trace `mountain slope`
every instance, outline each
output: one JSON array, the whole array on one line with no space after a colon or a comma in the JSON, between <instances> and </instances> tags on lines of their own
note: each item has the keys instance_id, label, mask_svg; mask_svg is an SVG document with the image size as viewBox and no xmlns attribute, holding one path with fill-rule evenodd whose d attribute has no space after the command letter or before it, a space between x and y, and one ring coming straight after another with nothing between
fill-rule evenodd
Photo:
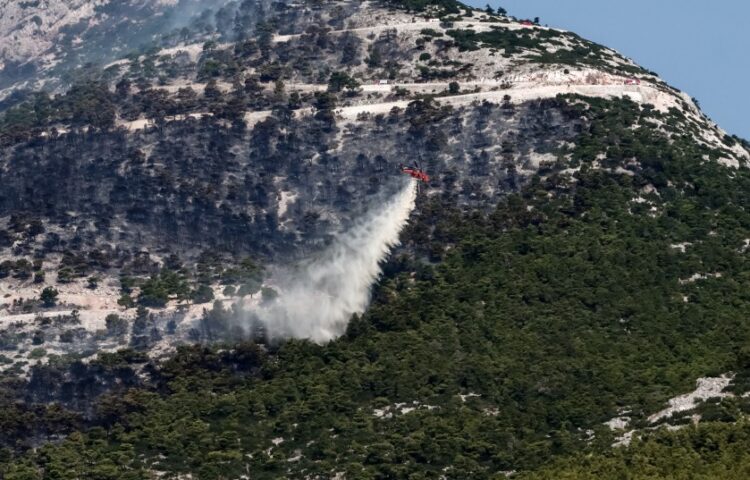
<instances>
[{"instance_id":1,"label":"mountain slope","mask_svg":"<svg viewBox=\"0 0 750 480\"><path fill-rule=\"evenodd\" d=\"M532 478L577 478L590 470L602 477L626 464L635 478L648 468L629 459L653 455L658 478L671 472L662 459L677 449L669 442L693 442L691 457L707 478L723 478L721 466L697 445L714 431L729 454L747 443L741 433L748 402L747 250L749 235L747 142L727 135L707 119L689 98L616 53L566 32L530 25L449 2L229 3L158 37L150 49L128 55L68 87L56 78L61 93L27 93L5 106L1 124L0 283L5 303L0 310L3 409L0 470L6 478L181 478L497 478L515 473ZM253 293L274 286L276 268L317 253L404 184L398 165L418 160L433 179L420 192L415 213L373 294L370 309L352 318L343 337L321 346L303 340L269 341L263 331L236 328L258 305ZM704 404L688 405L669 419L659 415L671 397L693 390L697 378L727 378ZM703 419L698 429L674 434L668 430Z\"/></svg>"},{"instance_id":2,"label":"mountain slope","mask_svg":"<svg viewBox=\"0 0 750 480\"><path fill-rule=\"evenodd\" d=\"M554 176L503 202L491 216L461 219L446 206L425 207L422 215L436 215L438 245L454 245L438 267L415 266L404 258L391 267L388 279L377 288L374 307L362 318L353 320L345 337L324 347L292 342L264 355L253 346L227 352L188 348L150 374L148 382L125 396L104 397L96 422L111 433L106 443L99 428L56 447L45 447L35 460L46 472L85 468L76 459L82 455L97 459L92 475L114 460L121 470L191 472L203 478L233 477L249 471L258 478L323 476L407 478L411 475L444 475L448 478L489 478L499 470L531 470L546 460L582 450L608 448L615 436L604 423L619 411L628 410L634 425L648 426L648 418L668 396L690 388L694 377L744 368L743 346L747 338L743 240L748 216L731 207L704 212L713 200L728 205L744 203L744 189L726 175L724 166L699 163L700 154L689 141L676 148L660 147L675 181L716 183L699 194L664 187L659 195L670 198L658 215L633 196L633 181L656 180L660 171L614 175L586 168L574 176ZM592 128L605 128L605 118L615 123L602 138L612 147L618 145L630 124L621 120L639 110L636 105L604 102L590 114L610 109ZM647 125L635 129L635 154L644 155L658 139ZM124 357L106 363L121 369L139 369L146 357ZM696 272L722 272L710 279L686 282ZM421 244L418 221L404 239ZM707 214L713 223L715 234L702 228ZM674 244L692 243L683 254ZM72 388L75 377L63 374Z\"/></svg>"}]
</instances>

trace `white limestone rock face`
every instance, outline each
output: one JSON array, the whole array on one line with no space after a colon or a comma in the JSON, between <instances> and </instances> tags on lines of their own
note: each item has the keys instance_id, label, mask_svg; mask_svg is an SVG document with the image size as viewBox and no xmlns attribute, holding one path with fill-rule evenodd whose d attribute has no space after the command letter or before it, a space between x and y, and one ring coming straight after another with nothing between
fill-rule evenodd
<instances>
[{"instance_id":1,"label":"white limestone rock face","mask_svg":"<svg viewBox=\"0 0 750 480\"><path fill-rule=\"evenodd\" d=\"M65 27L74 25L84 21L95 22L96 7L106 4L110 0L29 0L25 1L11 0L0 0L0 59L0 69L4 68L8 61L23 62L43 54L52 48L59 33Z\"/></svg>"}]
</instances>

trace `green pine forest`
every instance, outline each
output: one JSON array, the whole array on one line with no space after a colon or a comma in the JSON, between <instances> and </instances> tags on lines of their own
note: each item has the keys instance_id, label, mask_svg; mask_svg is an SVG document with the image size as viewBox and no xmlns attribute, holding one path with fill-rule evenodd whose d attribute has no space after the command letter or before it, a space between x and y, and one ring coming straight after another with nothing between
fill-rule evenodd
<instances>
[{"instance_id":1,"label":"green pine forest","mask_svg":"<svg viewBox=\"0 0 750 480\"><path fill-rule=\"evenodd\" d=\"M662 114L629 101L560 97L578 109L588 126L573 146L558 151L558 163L543 167L533 181L489 211L459 211L448 198L420 196L413 220L402 235L404 246L390 258L366 314L352 319L345 336L322 347L305 341L289 341L265 348L251 343L183 347L168 361L155 365L132 350L99 356L102 369L141 371L149 381L99 397L87 420L58 407L18 412L3 399L0 422L4 431L47 422L61 425L60 441L29 447L6 442L0 453L2 479L135 479L174 478L187 473L200 480L244 478L451 479L646 479L736 479L750 477L750 400L739 395L750 390L750 263L744 248L750 233L750 172L719 165L720 152L698 144L679 111ZM661 409L669 397L693 390L696 378L732 373L736 397L701 405L702 423L675 431L648 428L647 416ZM611 447L617 435L602 423L627 410L638 433L630 447ZM669 137L652 127L657 119L673 127ZM696 273L707 278L684 282Z\"/></svg>"}]
</instances>

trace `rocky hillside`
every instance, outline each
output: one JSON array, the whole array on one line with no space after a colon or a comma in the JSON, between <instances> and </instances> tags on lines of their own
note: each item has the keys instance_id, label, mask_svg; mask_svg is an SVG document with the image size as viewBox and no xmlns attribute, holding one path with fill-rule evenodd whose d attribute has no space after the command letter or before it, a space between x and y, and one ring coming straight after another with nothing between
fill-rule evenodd
<instances>
[{"instance_id":1,"label":"rocky hillside","mask_svg":"<svg viewBox=\"0 0 750 480\"><path fill-rule=\"evenodd\" d=\"M505 474L553 475L573 469L579 454L609 455L613 444L624 446L670 422L669 428L701 420L744 422L748 384L745 257L750 235L747 212L748 143L721 130L685 95L618 53L568 32L448 1L244 2L19 2L3 5L0 132L0 362L4 405L16 413L3 420L0 472L8 478L144 478L183 474L201 478L490 478ZM432 177L419 191L416 211L374 292L372 309L352 319L345 336L324 346L295 341L270 344L259 329L236 330L232 320L275 298L276 271L315 256L405 184L399 165L417 163ZM686 400L699 377L707 387ZM662 414L673 396L680 406Z\"/></svg>"},{"instance_id":2,"label":"rocky hillside","mask_svg":"<svg viewBox=\"0 0 750 480\"><path fill-rule=\"evenodd\" d=\"M141 48L162 37L164 32L184 28L193 16L206 8L199 0L149 0L115 1L105 0L83 1L77 0L63 1L35 0L23 1L3 0L0 4L3 14L0 20L0 98L10 97L15 91L40 89L61 91L81 77L86 77L89 68L96 69L100 64L120 57L137 48ZM214 2L215 7L220 8L224 3Z\"/></svg>"}]
</instances>

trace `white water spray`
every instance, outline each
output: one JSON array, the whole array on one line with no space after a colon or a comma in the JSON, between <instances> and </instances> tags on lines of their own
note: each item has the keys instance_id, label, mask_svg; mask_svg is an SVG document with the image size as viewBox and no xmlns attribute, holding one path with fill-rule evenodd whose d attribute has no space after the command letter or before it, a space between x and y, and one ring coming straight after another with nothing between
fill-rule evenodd
<instances>
[{"instance_id":1,"label":"white water spray","mask_svg":"<svg viewBox=\"0 0 750 480\"><path fill-rule=\"evenodd\" d=\"M405 188L389 200L375 208L346 232L340 235L321 257L308 265L301 271L290 273L290 279L280 285L280 296L271 304L262 307L255 313L264 326L269 338L306 338L321 343L334 339L344 333L348 321L354 313L362 313L369 303L371 286L382 272L380 264L393 246L399 244L399 234L415 206L416 194L416 182L412 179Z\"/></svg>"}]
</instances>

